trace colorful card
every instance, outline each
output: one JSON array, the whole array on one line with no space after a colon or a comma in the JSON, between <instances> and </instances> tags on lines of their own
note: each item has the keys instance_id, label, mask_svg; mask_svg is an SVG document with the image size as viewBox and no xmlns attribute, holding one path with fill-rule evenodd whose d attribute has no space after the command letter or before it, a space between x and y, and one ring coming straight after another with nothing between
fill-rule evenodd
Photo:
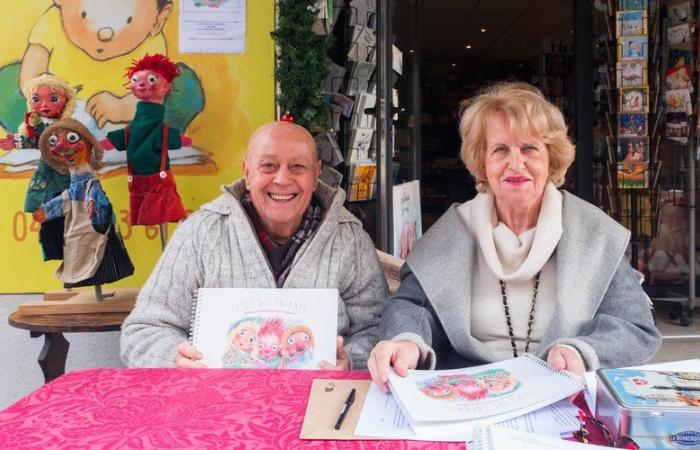
<instances>
[{"instance_id":1,"label":"colorful card","mask_svg":"<svg viewBox=\"0 0 700 450\"><path fill-rule=\"evenodd\" d=\"M692 18L692 12L693 10L691 1L687 0L669 0L667 4L667 15L668 23L671 24L685 23L690 21Z\"/></svg>"},{"instance_id":2,"label":"colorful card","mask_svg":"<svg viewBox=\"0 0 700 450\"><path fill-rule=\"evenodd\" d=\"M692 53L690 50L682 49L672 49L674 48L668 50L668 62L667 67L669 68L685 66L690 66L692 62Z\"/></svg>"},{"instance_id":3,"label":"colorful card","mask_svg":"<svg viewBox=\"0 0 700 450\"><path fill-rule=\"evenodd\" d=\"M618 49L618 61L644 60L648 59L648 36L623 36L618 39L617 47Z\"/></svg>"},{"instance_id":4,"label":"colorful card","mask_svg":"<svg viewBox=\"0 0 700 450\"><path fill-rule=\"evenodd\" d=\"M644 9L645 11L648 7L648 0L618 0L618 10L639 10Z\"/></svg>"},{"instance_id":5,"label":"colorful card","mask_svg":"<svg viewBox=\"0 0 700 450\"><path fill-rule=\"evenodd\" d=\"M336 364L336 348L338 291L334 289L259 289L201 288L198 292L192 320L191 343L204 354L203 362L210 368L258 368L319 369L319 363L323 360Z\"/></svg>"},{"instance_id":6,"label":"colorful card","mask_svg":"<svg viewBox=\"0 0 700 450\"><path fill-rule=\"evenodd\" d=\"M619 189L643 189L648 187L648 163L644 162L623 162L617 164L617 184Z\"/></svg>"},{"instance_id":7,"label":"colorful card","mask_svg":"<svg viewBox=\"0 0 700 450\"><path fill-rule=\"evenodd\" d=\"M647 62L642 60L637 61L617 62L617 87L622 87L645 86L648 84L647 77Z\"/></svg>"},{"instance_id":8,"label":"colorful card","mask_svg":"<svg viewBox=\"0 0 700 450\"><path fill-rule=\"evenodd\" d=\"M692 35L691 26L689 22L667 27L667 44L672 47L684 49L692 49Z\"/></svg>"},{"instance_id":9,"label":"colorful card","mask_svg":"<svg viewBox=\"0 0 700 450\"><path fill-rule=\"evenodd\" d=\"M618 139L617 158L618 163L627 162L646 162L649 158L649 137L630 137L622 138L622 137Z\"/></svg>"},{"instance_id":10,"label":"colorful card","mask_svg":"<svg viewBox=\"0 0 700 450\"><path fill-rule=\"evenodd\" d=\"M689 66L685 65L681 66L672 67L666 71L666 90L688 89L692 93L694 89L692 83L692 79Z\"/></svg>"},{"instance_id":11,"label":"colorful card","mask_svg":"<svg viewBox=\"0 0 700 450\"><path fill-rule=\"evenodd\" d=\"M619 88L619 97L620 111L627 113L645 113L649 111L649 87L631 87L627 88Z\"/></svg>"},{"instance_id":12,"label":"colorful card","mask_svg":"<svg viewBox=\"0 0 700 450\"><path fill-rule=\"evenodd\" d=\"M635 114L621 113L619 116L619 125L618 132L619 136L628 137L640 137L648 135L647 116L646 114Z\"/></svg>"},{"instance_id":13,"label":"colorful card","mask_svg":"<svg viewBox=\"0 0 700 450\"><path fill-rule=\"evenodd\" d=\"M647 35L647 10L635 10L633 11L621 11L616 13L617 20L616 37L624 36Z\"/></svg>"},{"instance_id":14,"label":"colorful card","mask_svg":"<svg viewBox=\"0 0 700 450\"><path fill-rule=\"evenodd\" d=\"M686 144L687 142L689 127L688 115L684 112L666 113L666 137L682 144Z\"/></svg>"},{"instance_id":15,"label":"colorful card","mask_svg":"<svg viewBox=\"0 0 700 450\"><path fill-rule=\"evenodd\" d=\"M666 91L666 112L684 112L687 114L692 114L692 103L689 89L679 89L673 90Z\"/></svg>"}]
</instances>

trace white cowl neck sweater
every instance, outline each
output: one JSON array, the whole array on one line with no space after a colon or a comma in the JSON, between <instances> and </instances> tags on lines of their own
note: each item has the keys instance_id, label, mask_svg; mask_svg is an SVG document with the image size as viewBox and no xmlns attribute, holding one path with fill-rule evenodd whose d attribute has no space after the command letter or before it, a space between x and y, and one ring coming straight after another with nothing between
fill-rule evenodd
<instances>
[{"instance_id":1,"label":"white cowl neck sweater","mask_svg":"<svg viewBox=\"0 0 700 450\"><path fill-rule=\"evenodd\" d=\"M517 235L503 223L498 221L493 194L489 191L477 195L473 200L458 207L458 211L478 245L477 260L472 274L471 317L471 334L484 343L499 360L513 357L513 353L501 293L499 278L505 282L507 299L518 355L524 352L536 273L541 272L536 302L533 328L530 337L530 353L535 351L548 326L554 310L556 295L556 277L555 262L551 257L562 234L562 195L550 181L545 188L536 227Z\"/></svg>"}]
</instances>

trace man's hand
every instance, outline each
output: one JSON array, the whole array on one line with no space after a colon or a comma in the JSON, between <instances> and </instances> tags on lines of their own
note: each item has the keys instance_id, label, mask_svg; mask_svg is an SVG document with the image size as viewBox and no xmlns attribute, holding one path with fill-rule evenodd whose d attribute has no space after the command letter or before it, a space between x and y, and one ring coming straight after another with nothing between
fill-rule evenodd
<instances>
[{"instance_id":1,"label":"man's hand","mask_svg":"<svg viewBox=\"0 0 700 450\"><path fill-rule=\"evenodd\" d=\"M42 223L46 221L45 210L41 207L39 208L33 212L33 220L39 223Z\"/></svg>"},{"instance_id":2,"label":"man's hand","mask_svg":"<svg viewBox=\"0 0 700 450\"><path fill-rule=\"evenodd\" d=\"M119 98L108 92L103 91L92 96L88 101L86 105L86 110L96 121L99 128L103 128L107 122L118 123L122 123L130 121L133 117L135 113L135 109L136 101L129 95Z\"/></svg>"},{"instance_id":3,"label":"man's hand","mask_svg":"<svg viewBox=\"0 0 700 450\"><path fill-rule=\"evenodd\" d=\"M381 341L372 349L368 362L368 369L372 379L384 393L388 392L388 386L387 384L390 367L393 367L395 372L401 376L408 376L408 369L415 369L418 363L420 356L420 351L415 343L408 341Z\"/></svg>"},{"instance_id":4,"label":"man's hand","mask_svg":"<svg viewBox=\"0 0 700 450\"><path fill-rule=\"evenodd\" d=\"M336 353L337 363L338 364L334 365L326 361L320 361L320 368L324 370L334 370L338 371L345 370L350 370L351 365L350 362L350 358L347 352L344 351L343 346L343 339L341 336L337 336L337 346Z\"/></svg>"},{"instance_id":5,"label":"man's hand","mask_svg":"<svg viewBox=\"0 0 700 450\"><path fill-rule=\"evenodd\" d=\"M175 368L205 368L207 367L201 360L203 356L200 351L195 348L189 342L185 341L177 346L176 350L177 352L174 359Z\"/></svg>"},{"instance_id":6,"label":"man's hand","mask_svg":"<svg viewBox=\"0 0 700 450\"><path fill-rule=\"evenodd\" d=\"M547 362L551 364L556 370L566 370L580 376L584 375L585 369L585 365L582 358L579 353L566 346L554 346L548 351Z\"/></svg>"}]
</instances>

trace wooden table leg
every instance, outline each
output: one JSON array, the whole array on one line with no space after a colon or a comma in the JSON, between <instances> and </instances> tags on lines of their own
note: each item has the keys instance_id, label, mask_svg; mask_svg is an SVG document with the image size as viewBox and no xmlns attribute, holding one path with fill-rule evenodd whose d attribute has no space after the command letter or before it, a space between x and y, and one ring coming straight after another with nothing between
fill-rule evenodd
<instances>
[{"instance_id":1,"label":"wooden table leg","mask_svg":"<svg viewBox=\"0 0 700 450\"><path fill-rule=\"evenodd\" d=\"M64 374L67 356L70 344L64 337L62 333L43 333L31 331L31 337L38 337L43 334L45 338L44 344L39 356L38 361L44 375L45 384Z\"/></svg>"}]
</instances>

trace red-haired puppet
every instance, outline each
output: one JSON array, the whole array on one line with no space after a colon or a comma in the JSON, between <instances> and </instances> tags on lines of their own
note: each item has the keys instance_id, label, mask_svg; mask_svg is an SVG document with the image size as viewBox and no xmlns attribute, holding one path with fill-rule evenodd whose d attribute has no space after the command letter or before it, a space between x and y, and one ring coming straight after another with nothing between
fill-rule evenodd
<instances>
[{"instance_id":1,"label":"red-haired puppet","mask_svg":"<svg viewBox=\"0 0 700 450\"><path fill-rule=\"evenodd\" d=\"M165 110L162 104L166 94L170 91L173 81L179 74L179 68L165 56L160 54L146 56L129 67L126 74L130 90L139 100L134 118L126 128L109 132L107 138L101 142L106 149L113 148L127 152L129 190L130 194L130 220L132 225L153 225L179 221L185 217L186 213L176 189L175 181L170 169L168 149L179 149L188 138L181 138L180 131L170 127L164 122Z\"/></svg>"}]
</instances>

